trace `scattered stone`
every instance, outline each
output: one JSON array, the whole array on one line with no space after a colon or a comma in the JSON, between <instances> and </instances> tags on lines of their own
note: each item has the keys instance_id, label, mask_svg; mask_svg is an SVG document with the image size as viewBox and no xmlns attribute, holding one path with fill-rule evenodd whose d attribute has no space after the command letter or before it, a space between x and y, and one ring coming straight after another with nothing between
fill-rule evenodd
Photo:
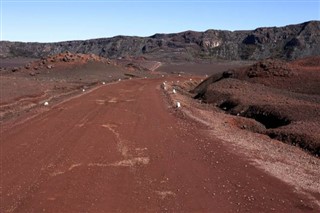
<instances>
[{"instance_id":1,"label":"scattered stone","mask_svg":"<svg viewBox=\"0 0 320 213\"><path fill-rule=\"evenodd\" d=\"M54 68L54 65L47 65L47 69L51 69Z\"/></svg>"},{"instance_id":2,"label":"scattered stone","mask_svg":"<svg viewBox=\"0 0 320 213\"><path fill-rule=\"evenodd\" d=\"M161 89L162 87L165 91L166 89L166 83L164 81L161 85Z\"/></svg>"},{"instance_id":3,"label":"scattered stone","mask_svg":"<svg viewBox=\"0 0 320 213\"><path fill-rule=\"evenodd\" d=\"M69 61L67 57L64 57L62 60L62 61L67 62Z\"/></svg>"},{"instance_id":4,"label":"scattered stone","mask_svg":"<svg viewBox=\"0 0 320 213\"><path fill-rule=\"evenodd\" d=\"M241 128L242 129L247 129L247 126L246 125L242 125Z\"/></svg>"},{"instance_id":5,"label":"scattered stone","mask_svg":"<svg viewBox=\"0 0 320 213\"><path fill-rule=\"evenodd\" d=\"M223 72L223 78L229 78L233 76L234 75L234 71L230 70L228 71Z\"/></svg>"},{"instance_id":6,"label":"scattered stone","mask_svg":"<svg viewBox=\"0 0 320 213\"><path fill-rule=\"evenodd\" d=\"M29 65L28 63L26 66L25 64L25 69L30 69L31 67L30 63Z\"/></svg>"},{"instance_id":7,"label":"scattered stone","mask_svg":"<svg viewBox=\"0 0 320 213\"><path fill-rule=\"evenodd\" d=\"M14 69L13 67L11 71L14 72L19 71L19 68L18 67L14 67Z\"/></svg>"}]
</instances>

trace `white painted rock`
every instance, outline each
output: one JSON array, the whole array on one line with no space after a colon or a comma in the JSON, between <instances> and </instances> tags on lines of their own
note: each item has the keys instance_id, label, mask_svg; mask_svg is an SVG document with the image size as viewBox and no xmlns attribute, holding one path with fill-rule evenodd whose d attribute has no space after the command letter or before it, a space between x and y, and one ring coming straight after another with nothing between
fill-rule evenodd
<instances>
[{"instance_id":1,"label":"white painted rock","mask_svg":"<svg viewBox=\"0 0 320 213\"><path fill-rule=\"evenodd\" d=\"M173 93L176 94L177 93L175 89L173 89Z\"/></svg>"},{"instance_id":2,"label":"white painted rock","mask_svg":"<svg viewBox=\"0 0 320 213\"><path fill-rule=\"evenodd\" d=\"M44 102L44 106L48 106L50 104L48 102Z\"/></svg>"},{"instance_id":3,"label":"white painted rock","mask_svg":"<svg viewBox=\"0 0 320 213\"><path fill-rule=\"evenodd\" d=\"M181 106L180 102L176 102L176 107L178 108L182 107Z\"/></svg>"},{"instance_id":4,"label":"white painted rock","mask_svg":"<svg viewBox=\"0 0 320 213\"><path fill-rule=\"evenodd\" d=\"M164 81L161 85L161 89L162 87L165 91L166 89L166 83Z\"/></svg>"},{"instance_id":5,"label":"white painted rock","mask_svg":"<svg viewBox=\"0 0 320 213\"><path fill-rule=\"evenodd\" d=\"M118 79L118 81L121 81L121 79Z\"/></svg>"},{"instance_id":6,"label":"white painted rock","mask_svg":"<svg viewBox=\"0 0 320 213\"><path fill-rule=\"evenodd\" d=\"M85 89L82 89L82 92L85 92Z\"/></svg>"},{"instance_id":7,"label":"white painted rock","mask_svg":"<svg viewBox=\"0 0 320 213\"><path fill-rule=\"evenodd\" d=\"M105 82L102 82L103 85L105 85Z\"/></svg>"}]
</instances>

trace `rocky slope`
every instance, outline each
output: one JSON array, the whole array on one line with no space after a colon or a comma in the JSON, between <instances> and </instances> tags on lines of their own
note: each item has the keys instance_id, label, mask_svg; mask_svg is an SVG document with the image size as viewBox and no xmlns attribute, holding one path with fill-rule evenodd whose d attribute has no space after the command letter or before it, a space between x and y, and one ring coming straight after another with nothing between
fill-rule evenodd
<instances>
[{"instance_id":1,"label":"rocky slope","mask_svg":"<svg viewBox=\"0 0 320 213\"><path fill-rule=\"evenodd\" d=\"M241 117L250 118L250 121L246 120L239 120L239 127L245 129L264 134L276 139L298 146L318 156L320 155L320 136L318 132L320 121L320 67L319 65L320 57L310 57L289 62L285 62L278 60L264 60L252 65L248 67L230 70L212 75L200 84L192 91L196 98L206 103L212 104L223 110L228 114L235 115L235 117ZM253 119L258 122L253 122Z\"/></svg>"},{"instance_id":2,"label":"rocky slope","mask_svg":"<svg viewBox=\"0 0 320 213\"><path fill-rule=\"evenodd\" d=\"M203 32L188 31L174 34L158 34L148 37L140 37L118 36L110 38L105 38L80 41L71 41L52 43L31 43L0 41L0 58L20 56L38 58L69 51L75 53L94 54L109 58L116 58L128 56L143 56L149 59L162 61L181 60L192 61L196 59L204 59L253 60L269 58L295 59L307 56L320 55L320 21L311 21L300 24L278 27L258 28L252 31L233 31L210 30Z\"/></svg>"}]
</instances>

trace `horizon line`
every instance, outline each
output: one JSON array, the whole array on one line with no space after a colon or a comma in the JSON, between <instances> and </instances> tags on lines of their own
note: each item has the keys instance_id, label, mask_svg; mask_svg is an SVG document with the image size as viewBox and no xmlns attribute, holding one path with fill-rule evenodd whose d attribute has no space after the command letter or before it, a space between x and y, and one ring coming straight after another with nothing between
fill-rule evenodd
<instances>
[{"instance_id":1,"label":"horizon line","mask_svg":"<svg viewBox=\"0 0 320 213\"><path fill-rule=\"evenodd\" d=\"M218 31L227 31L231 32L242 31L252 31L261 28L275 28L273 27L279 28L294 25L299 25L312 22L320 22L320 20L308 20L310 21L306 21L294 24L290 24L279 26L265 26L259 27L252 29L240 29L234 30L218 29L214 29L212 28L204 30L199 31L195 30L186 30L178 32L173 32L159 33L159 32L149 35L144 35L146 36L140 35L128 35L130 34L124 35L120 35L122 34L112 36L104 37L99 37L84 39L80 39L53 41L21 41L3 40L1 37L0 42L11 42L30 43L60 43L64 42L83 41L87 41L101 39L110 39L118 37L133 37L146 38L151 37L158 34L168 35L173 34L178 34L188 32L194 32L203 33L211 30Z\"/></svg>"}]
</instances>

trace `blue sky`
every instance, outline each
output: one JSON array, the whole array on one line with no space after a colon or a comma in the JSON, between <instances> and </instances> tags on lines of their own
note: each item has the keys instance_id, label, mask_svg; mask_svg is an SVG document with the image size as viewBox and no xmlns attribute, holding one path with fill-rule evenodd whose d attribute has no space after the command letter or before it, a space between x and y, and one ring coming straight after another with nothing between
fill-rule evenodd
<instances>
[{"instance_id":1,"label":"blue sky","mask_svg":"<svg viewBox=\"0 0 320 213\"><path fill-rule=\"evenodd\" d=\"M311 20L320 20L320 0L293 0L289 1L281 0L205 0L201 1L191 0L121 0L95 0L91 1L45 0L40 1L36 0L31 1L25 0L1 0L2 9L1 16L1 40L49 42L86 39L124 35L150 36L156 33L164 33L179 32L187 30L204 31L208 29L239 30L248 30L264 26L281 26L300 23Z\"/></svg>"}]
</instances>

